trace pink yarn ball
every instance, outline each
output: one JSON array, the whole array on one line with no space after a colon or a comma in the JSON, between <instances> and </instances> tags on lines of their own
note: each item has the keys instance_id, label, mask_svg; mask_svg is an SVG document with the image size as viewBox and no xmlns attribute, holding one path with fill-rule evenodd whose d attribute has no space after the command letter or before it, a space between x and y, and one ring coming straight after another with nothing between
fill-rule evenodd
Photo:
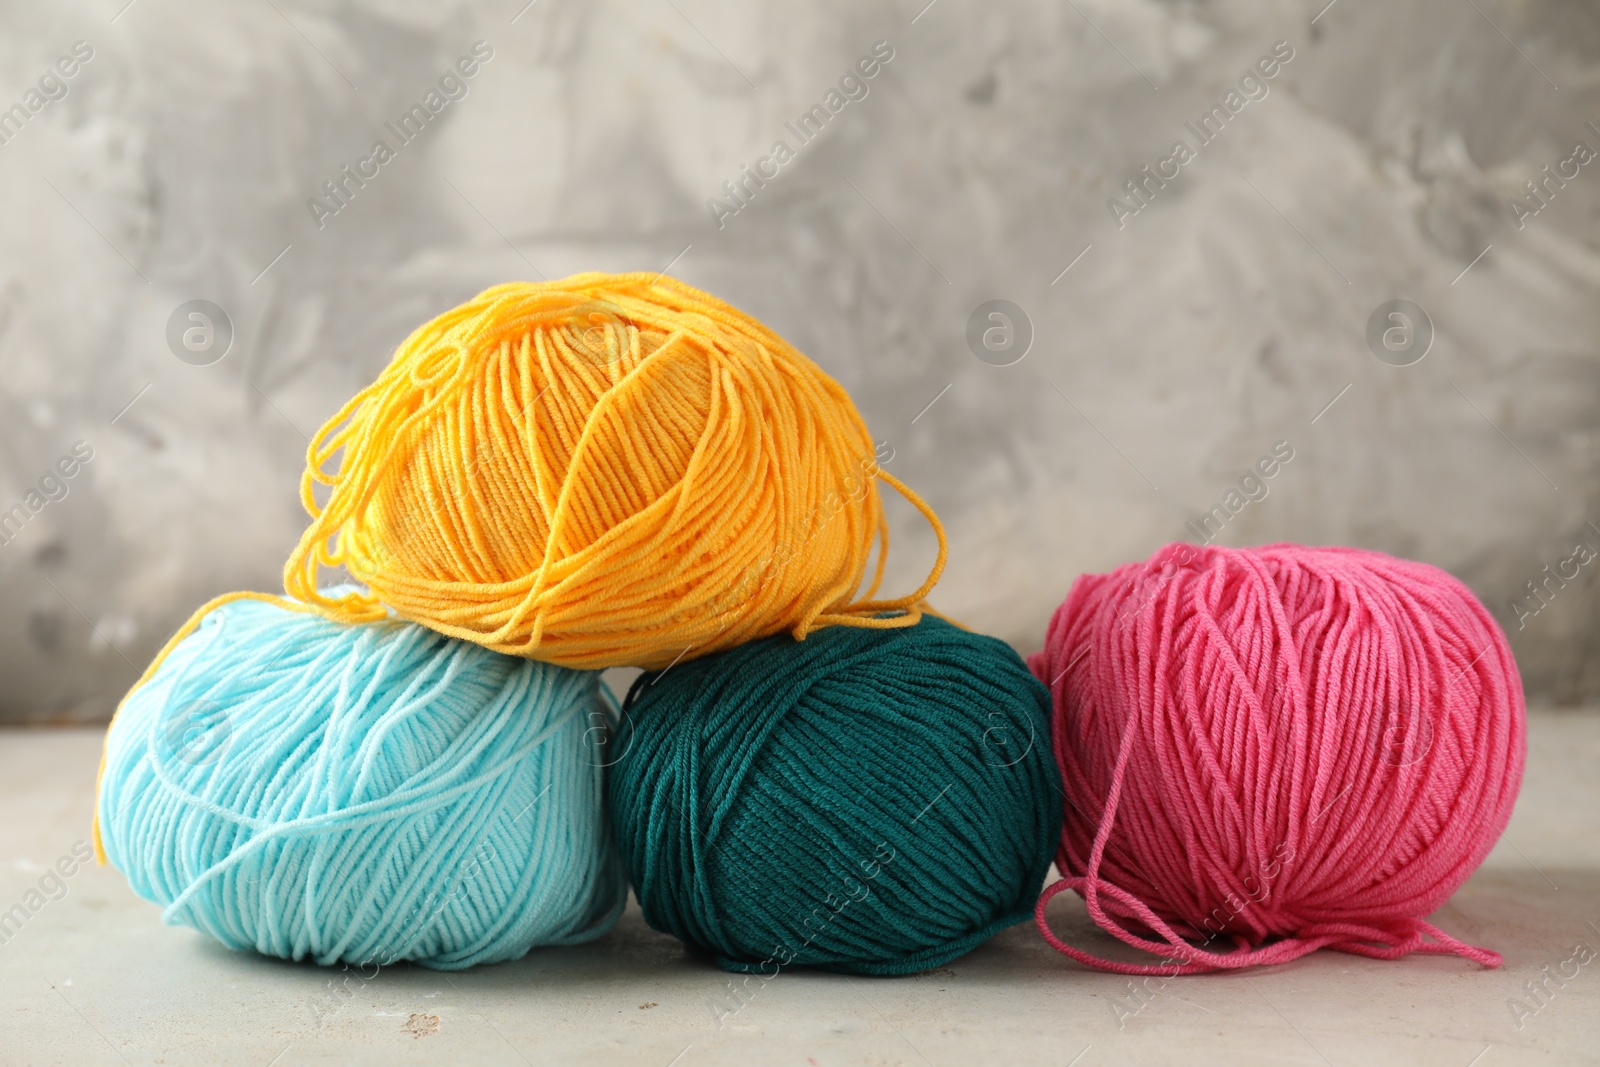
<instances>
[{"instance_id":1,"label":"pink yarn ball","mask_svg":"<svg viewBox=\"0 0 1600 1067\"><path fill-rule=\"evenodd\" d=\"M1494 968L1500 955L1462 943L1425 921L1480 865L1509 820L1525 762L1525 709L1520 677L1501 628L1463 584L1437 568L1364 550L1278 544L1248 550L1172 544L1144 562L1079 579L1049 625L1045 648L1029 665L1053 693L1053 747L1065 788L1065 824L1055 864L1064 877L1041 895L1035 915L1042 934L1060 951L1091 966L1127 974L1178 974L1286 961L1323 947L1387 960L1415 952L1455 953ZM1064 888L1079 892L1098 926L1127 943L1165 957L1158 965L1105 961L1059 941L1045 923L1045 904Z\"/></svg>"}]
</instances>

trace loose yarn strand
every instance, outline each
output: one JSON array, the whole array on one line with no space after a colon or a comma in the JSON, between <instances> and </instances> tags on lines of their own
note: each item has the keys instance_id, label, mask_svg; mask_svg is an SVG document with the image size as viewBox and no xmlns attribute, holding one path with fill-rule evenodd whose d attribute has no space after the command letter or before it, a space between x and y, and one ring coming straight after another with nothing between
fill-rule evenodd
<instances>
[{"instance_id":1,"label":"loose yarn strand","mask_svg":"<svg viewBox=\"0 0 1600 1067\"><path fill-rule=\"evenodd\" d=\"M880 546L873 580L864 600L854 602L841 613L818 616L805 633L818 626L833 624L853 625L858 627L887 629L915 625L925 613L932 610L923 602L941 577L947 561L948 548L945 531L931 507L918 495L897 478L880 469L876 473L879 478L895 489L927 519L937 538L938 548L935 562L924 582L917 590L902 597L886 600L871 600L881 583L889 549L889 529L886 523L880 525Z\"/></svg>"}]
</instances>

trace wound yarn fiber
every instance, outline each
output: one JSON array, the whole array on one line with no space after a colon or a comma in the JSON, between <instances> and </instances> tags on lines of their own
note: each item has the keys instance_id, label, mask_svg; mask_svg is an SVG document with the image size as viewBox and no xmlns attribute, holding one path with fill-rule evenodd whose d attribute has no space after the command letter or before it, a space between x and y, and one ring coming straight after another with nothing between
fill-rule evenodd
<instances>
[{"instance_id":1,"label":"wound yarn fiber","mask_svg":"<svg viewBox=\"0 0 1600 1067\"><path fill-rule=\"evenodd\" d=\"M329 621L296 604L257 594L234 594L201 608L124 700L108 732L97 809L97 842L139 895L163 906L166 922L194 926L229 946L288 959L385 965L406 959L441 971L518 958L534 946L587 941L606 931L623 909L627 888L603 818L597 676L497 654L399 620L350 625Z\"/></svg>"},{"instance_id":2,"label":"wound yarn fiber","mask_svg":"<svg viewBox=\"0 0 1600 1067\"><path fill-rule=\"evenodd\" d=\"M1039 898L1035 918L1046 939L1061 952L1091 966L1127 974L1181 974L1290 961L1322 947L1385 960L1416 952L1457 954L1493 968L1499 954L1465 944L1425 921L1483 861L1509 820L1525 764L1525 709L1520 677L1502 630L1464 584L1435 567L1371 551L1280 544L1244 549L1173 544L1143 562L1080 578L1051 621L1044 650L1029 661L1036 675L1053 686L1054 749L1065 786L1064 823L1056 864L1064 876ZM1064 888L1079 892L1098 926L1130 945L1165 957L1156 965L1103 960L1059 940L1045 922L1046 903Z\"/></svg>"},{"instance_id":3,"label":"wound yarn fiber","mask_svg":"<svg viewBox=\"0 0 1600 1067\"><path fill-rule=\"evenodd\" d=\"M422 326L400 346L386 370L323 426L309 447L301 497L313 520L285 568L286 591L343 622L380 618L386 604L400 616L496 650L584 669L631 665L656 669L782 631L800 638L827 624L885 628L913 625L945 562L944 533L930 507L881 467L867 427L842 387L774 332L720 300L664 275L588 273L553 282L501 284ZM940 543L937 561L919 589L895 599L874 600L889 546L877 480L898 489L931 523ZM369 591L329 598L315 588L322 566L341 565ZM875 543L881 547L866 599L855 599ZM323 469L342 451L336 471Z\"/></svg>"},{"instance_id":4,"label":"wound yarn fiber","mask_svg":"<svg viewBox=\"0 0 1600 1067\"><path fill-rule=\"evenodd\" d=\"M908 974L944 964L1029 915L1060 826L1058 777L1048 752L1048 695L1009 646L927 615L915 626L891 631L830 627L801 642L779 635L639 678L629 693L607 789L616 835L647 923L709 953L727 970L770 974L798 964L857 974Z\"/></svg>"}]
</instances>

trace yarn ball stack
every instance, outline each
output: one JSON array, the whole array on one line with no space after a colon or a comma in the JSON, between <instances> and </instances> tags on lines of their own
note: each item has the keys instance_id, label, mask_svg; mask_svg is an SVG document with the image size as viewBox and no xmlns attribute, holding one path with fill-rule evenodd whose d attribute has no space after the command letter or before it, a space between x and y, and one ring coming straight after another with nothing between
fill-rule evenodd
<instances>
[{"instance_id":1,"label":"yarn ball stack","mask_svg":"<svg viewBox=\"0 0 1600 1067\"><path fill-rule=\"evenodd\" d=\"M312 521L284 567L285 597L235 592L206 605L176 634L124 700L106 733L95 843L140 894L226 945L289 959L456 969L600 937L623 911L630 874L645 920L733 971L770 975L793 965L888 976L936 968L1032 914L1049 943L1078 961L1124 973L1170 975L1286 961L1321 947L1382 958L1450 951L1493 967L1500 957L1456 940L1426 920L1480 863L1509 820L1525 752L1522 687L1503 633L1462 584L1434 568L1355 549L1168 547L1147 562L1080 579L1052 620L1043 651L1026 664L1005 644L944 621L924 601L945 566L945 535L932 509L893 476L844 388L771 330L719 300L661 274L585 275L494 287L415 330L376 381L341 408L311 442L300 494ZM879 481L899 491L934 529L938 553L918 589L879 599L889 545ZM1100 927L1162 963L1110 962L1059 940L1045 922L1049 899L1074 889ZM619 718L598 670L643 667ZM1039 895L1053 855L1063 877ZM321 588L334 568L356 584Z\"/></svg>"},{"instance_id":2,"label":"yarn ball stack","mask_svg":"<svg viewBox=\"0 0 1600 1067\"><path fill-rule=\"evenodd\" d=\"M323 427L312 443L301 497L314 519L284 570L287 592L348 622L382 617L384 606L442 632L501 651L574 667L663 666L782 631L800 637L831 623L879 627L911 625L944 564L943 533L929 507L880 467L867 427L843 388L771 330L714 297L661 275L581 274L560 282L499 285L419 328L403 343L388 368ZM919 590L892 600L873 600L889 547L877 480L900 489L933 525L940 542L939 558ZM323 565L340 565L371 591L329 599L316 589ZM866 599L855 599L875 544L882 546ZM329 487L325 504L314 499L317 485ZM337 472L321 469L342 450Z\"/></svg>"},{"instance_id":3,"label":"yarn ball stack","mask_svg":"<svg viewBox=\"0 0 1600 1067\"><path fill-rule=\"evenodd\" d=\"M347 626L268 601L242 597L206 610L126 699L108 734L98 810L100 838L107 855L141 896L163 905L167 922L190 924L229 946L296 960L385 966L404 959L444 971L522 957L532 946L587 941L605 932L621 912L627 889L601 814L601 763L590 718L601 714L596 675L499 655L400 621Z\"/></svg>"},{"instance_id":4,"label":"yarn ball stack","mask_svg":"<svg viewBox=\"0 0 1600 1067\"><path fill-rule=\"evenodd\" d=\"M1055 948L1089 965L1130 974L1174 974L1283 962L1323 947L1387 960L1413 952L1450 952L1495 967L1500 955L1462 943L1425 921L1480 865L1509 819L1525 765L1525 709L1518 670L1500 627L1463 584L1437 568L1369 551L1281 544L1253 549L1170 545L1146 562L1079 579L1050 623L1045 650L1030 661L1035 674L1053 685L1055 748L1066 796L1057 867L1065 875L1038 900L1037 924ZM1058 940L1044 921L1047 900L1069 887L1083 896L1097 925L1128 944L1165 957L1158 965L1103 960Z\"/></svg>"},{"instance_id":5,"label":"yarn ball stack","mask_svg":"<svg viewBox=\"0 0 1600 1067\"><path fill-rule=\"evenodd\" d=\"M97 845L171 921L189 923L231 946L320 963L410 960L441 969L516 958L532 947L597 937L616 918L627 890L602 803L604 771L619 758L611 717L597 703L599 667L666 668L781 634L786 649L831 630L882 635L916 627L945 560L943 531L929 507L880 467L877 449L846 391L775 333L717 299L662 275L581 275L551 283L499 285L417 329L378 378L334 415L309 447L301 495L312 521L283 571L288 598L235 593L208 604L177 634L124 701L108 733L97 813ZM913 955L913 941L972 945L1040 881L1039 826L1014 827L1027 844L996 850L1003 823L964 807L929 823L959 837L961 816L986 818L982 846L949 853L973 900L958 902L932 854L905 867L936 886L941 915L925 921L862 908L890 929L856 933L866 953ZM932 525L940 548L922 587L900 597L876 599L889 545L878 481L898 489ZM1007 669L1036 721L1005 720L1028 731L1032 774L1048 768L1035 683L1016 662ZM890 720L907 774L926 768L902 716ZM880 699L865 678L835 686L841 707ZM998 889L980 876L987 849L1005 860ZM342 568L357 584L319 589L325 568ZM972 783L951 783L952 802L970 806ZM812 740L789 738L795 757Z\"/></svg>"},{"instance_id":6,"label":"yarn ball stack","mask_svg":"<svg viewBox=\"0 0 1600 1067\"><path fill-rule=\"evenodd\" d=\"M910 629L826 629L798 642L783 634L637 679L625 709L627 745L607 784L618 839L647 922L709 953L727 970L768 973L798 964L857 974L906 974L942 965L1030 914L1060 828L1059 783L1048 749L1048 694L1008 645L929 616Z\"/></svg>"}]
</instances>

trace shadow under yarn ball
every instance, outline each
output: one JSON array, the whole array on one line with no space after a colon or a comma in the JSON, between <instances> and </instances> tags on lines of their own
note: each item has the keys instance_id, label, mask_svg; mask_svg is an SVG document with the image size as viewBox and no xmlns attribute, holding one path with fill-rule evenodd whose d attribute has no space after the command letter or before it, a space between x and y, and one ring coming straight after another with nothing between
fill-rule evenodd
<instances>
[{"instance_id":1,"label":"shadow under yarn ball","mask_svg":"<svg viewBox=\"0 0 1600 1067\"><path fill-rule=\"evenodd\" d=\"M795 964L860 974L905 974L939 966L1030 915L1061 825L1059 779L1049 752L1047 692L1006 644L927 615L913 627L889 631L833 627L798 641L784 634L638 678L626 704L630 745L612 769L608 792L616 833L647 922L714 956L725 970L770 973Z\"/></svg>"},{"instance_id":2,"label":"shadow under yarn ball","mask_svg":"<svg viewBox=\"0 0 1600 1067\"><path fill-rule=\"evenodd\" d=\"M626 887L602 814L602 760L594 745L599 676L503 656L399 620L352 625L333 622L278 599L245 594L203 607L125 699L108 731L97 810L97 841L140 896L164 906L166 922L192 925L231 947L289 959L386 965L404 959L444 971L521 957L533 946L587 941L608 930L625 903Z\"/></svg>"}]
</instances>

